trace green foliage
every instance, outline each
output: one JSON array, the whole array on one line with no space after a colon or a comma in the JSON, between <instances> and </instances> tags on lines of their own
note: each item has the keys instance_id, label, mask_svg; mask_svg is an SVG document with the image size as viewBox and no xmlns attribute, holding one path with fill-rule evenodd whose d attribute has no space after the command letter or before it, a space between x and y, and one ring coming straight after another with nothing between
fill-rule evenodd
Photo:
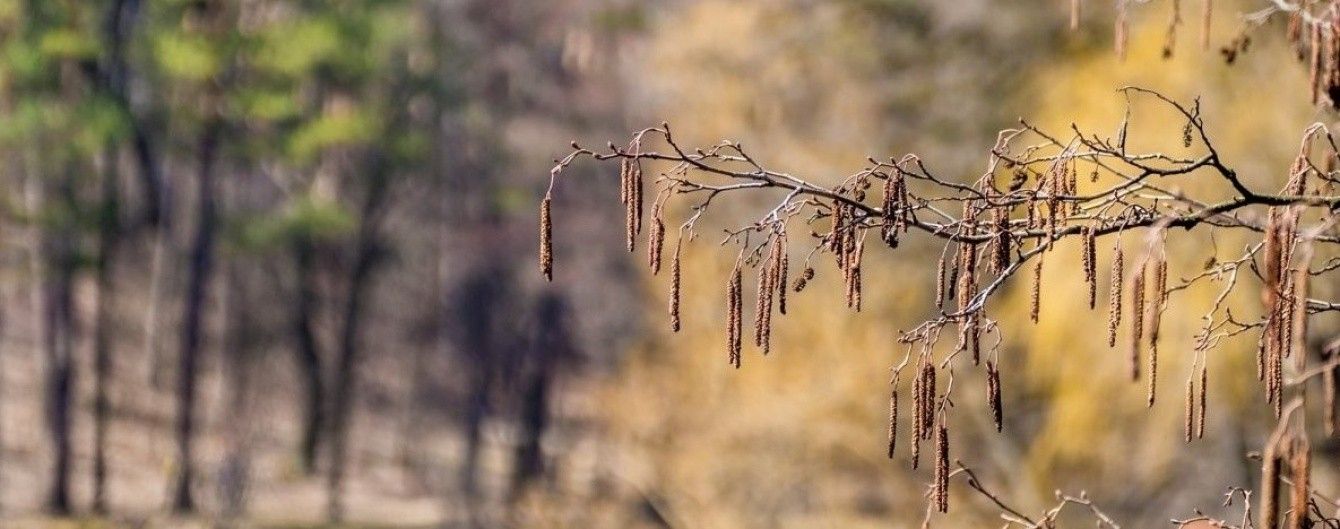
<instances>
[{"instance_id":1,"label":"green foliage","mask_svg":"<svg viewBox=\"0 0 1340 529\"><path fill-rule=\"evenodd\" d=\"M220 61L214 46L205 36L183 32L165 31L155 36L153 44L154 59L163 72L172 77L188 81L203 81L213 76L219 71Z\"/></svg>"},{"instance_id":2,"label":"green foliage","mask_svg":"<svg viewBox=\"0 0 1340 529\"><path fill-rule=\"evenodd\" d=\"M255 52L255 65L261 72L294 77L310 74L316 67L330 61L346 50L339 29L334 20L325 17L297 21L290 25L279 25L268 28L261 33L258 38L259 43Z\"/></svg>"},{"instance_id":3,"label":"green foliage","mask_svg":"<svg viewBox=\"0 0 1340 529\"><path fill-rule=\"evenodd\" d=\"M295 200L282 212L237 218L232 224L230 231L233 244L239 251L262 252L286 246L294 240L323 241L334 241L350 233L356 224L352 214L340 204L307 195Z\"/></svg>"},{"instance_id":4,"label":"green foliage","mask_svg":"<svg viewBox=\"0 0 1340 529\"><path fill-rule=\"evenodd\" d=\"M288 154L301 165L312 162L321 150L333 147L358 145L377 136L381 127L380 120L368 112L354 111L345 114L322 116L302 125L288 140Z\"/></svg>"}]
</instances>

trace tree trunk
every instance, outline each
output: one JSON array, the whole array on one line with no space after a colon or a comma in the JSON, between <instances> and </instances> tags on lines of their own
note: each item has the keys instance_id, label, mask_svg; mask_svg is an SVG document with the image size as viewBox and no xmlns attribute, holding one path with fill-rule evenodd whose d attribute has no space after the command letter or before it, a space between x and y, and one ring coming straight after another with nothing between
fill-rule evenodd
<instances>
[{"instance_id":1,"label":"tree trunk","mask_svg":"<svg viewBox=\"0 0 1340 529\"><path fill-rule=\"evenodd\" d=\"M327 513L329 521L336 523L343 521L345 512L344 497L344 482L348 464L349 424L355 399L356 375L360 354L360 333L366 298L371 286L373 273L379 260L380 244L377 233L383 204L388 193L389 181L383 155L375 152L368 175L369 189L362 208L359 229L354 248L354 260L350 275L344 311L343 327L339 343L339 353L333 397L333 411L329 449L330 465L327 487L328 498Z\"/></svg>"},{"instance_id":2,"label":"tree trunk","mask_svg":"<svg viewBox=\"0 0 1340 529\"><path fill-rule=\"evenodd\" d=\"M103 180L103 197L100 215L99 240L96 286L96 297L97 303L93 334L94 364L94 452L93 475L93 510L100 515L108 510L107 489L107 438L110 416L109 384L112 378L111 320L114 291L113 267L118 247L119 229L119 193L115 150L109 149L106 156Z\"/></svg>"},{"instance_id":3,"label":"tree trunk","mask_svg":"<svg viewBox=\"0 0 1340 529\"><path fill-rule=\"evenodd\" d=\"M73 285L76 264L73 227L69 220L61 220L44 230L44 251L47 269L44 275L44 339L47 352L47 423L51 438L53 454L53 465L50 489L48 493L48 508L55 514L71 513L70 474L72 459L71 432L76 370L73 347L75 330L74 322ZM57 182L57 193L52 198L71 211L75 211L75 193L72 181L74 167L67 167Z\"/></svg>"},{"instance_id":4,"label":"tree trunk","mask_svg":"<svg viewBox=\"0 0 1340 529\"><path fill-rule=\"evenodd\" d=\"M313 243L305 237L294 242L293 248L295 260L297 295L294 313L293 330L295 335L297 359L303 380L305 393L301 450L303 470L309 476L316 472L318 450L321 437L325 430L326 414L324 376L315 328L316 286L313 279L314 271Z\"/></svg>"},{"instance_id":5,"label":"tree trunk","mask_svg":"<svg viewBox=\"0 0 1340 529\"><path fill-rule=\"evenodd\" d=\"M54 455L51 486L48 495L48 507L54 514L67 514L71 511L70 490L72 407L75 370L72 347L73 337L73 302L72 298L73 262L70 233L62 227L48 231L46 241L49 271L45 291L45 341L47 352L47 420Z\"/></svg>"},{"instance_id":6,"label":"tree trunk","mask_svg":"<svg viewBox=\"0 0 1340 529\"><path fill-rule=\"evenodd\" d=\"M212 270L216 220L213 174L220 124L216 122L206 124L199 146L199 158L197 224L190 255L189 276L182 320L182 340L179 364L177 425L178 471L172 505L175 512L188 514L196 509L191 489L194 473L192 442L195 426L194 410L196 398L197 371L203 333L203 319L208 285Z\"/></svg>"}]
</instances>

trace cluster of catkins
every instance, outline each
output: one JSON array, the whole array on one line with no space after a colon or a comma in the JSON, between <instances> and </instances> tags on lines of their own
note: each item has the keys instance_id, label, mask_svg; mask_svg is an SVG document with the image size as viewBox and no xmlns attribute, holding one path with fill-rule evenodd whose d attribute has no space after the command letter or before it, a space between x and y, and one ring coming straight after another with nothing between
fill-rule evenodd
<instances>
[{"instance_id":1,"label":"cluster of catkins","mask_svg":"<svg viewBox=\"0 0 1340 529\"><path fill-rule=\"evenodd\" d=\"M913 468L918 468L920 459L921 442L933 440L934 460L934 478L932 484L932 500L938 512L948 512L948 482L950 477L948 426L942 397L938 396L936 388L936 368L930 356L921 356L918 361L913 381L912 445L911 450ZM887 457L894 458L896 445L898 397L895 378L895 388L891 393Z\"/></svg>"},{"instance_id":2,"label":"cluster of catkins","mask_svg":"<svg viewBox=\"0 0 1340 529\"><path fill-rule=\"evenodd\" d=\"M1290 16L1287 34L1289 39L1298 49L1300 59L1306 61L1309 67L1312 104L1325 104L1335 107L1340 107L1340 9L1335 2L1327 2L1324 9L1309 11L1305 8L1294 11Z\"/></svg>"},{"instance_id":3,"label":"cluster of catkins","mask_svg":"<svg viewBox=\"0 0 1340 529\"><path fill-rule=\"evenodd\" d=\"M1269 209L1265 230L1262 273L1264 281L1262 300L1267 312L1265 327L1257 352L1258 378L1265 381L1268 401L1273 405L1276 416L1280 415L1283 399L1283 359L1296 355L1301 366L1303 341L1306 333L1306 300L1308 285L1308 247L1304 245L1299 253L1293 249L1298 246L1298 225L1301 209L1291 206L1276 206ZM1306 191L1306 160L1303 155L1296 162L1286 189L1290 194L1301 195Z\"/></svg>"}]
</instances>

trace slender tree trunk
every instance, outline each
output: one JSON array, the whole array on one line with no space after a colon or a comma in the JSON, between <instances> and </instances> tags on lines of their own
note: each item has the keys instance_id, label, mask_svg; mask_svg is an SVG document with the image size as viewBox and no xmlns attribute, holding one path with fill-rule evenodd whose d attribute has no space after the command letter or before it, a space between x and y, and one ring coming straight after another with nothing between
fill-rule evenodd
<instances>
[{"instance_id":1,"label":"slender tree trunk","mask_svg":"<svg viewBox=\"0 0 1340 529\"><path fill-rule=\"evenodd\" d=\"M43 243L47 269L45 276L44 330L47 355L47 422L51 437L53 456L52 478L48 496L48 507L54 514L67 514L72 511L70 491L72 454L71 440L73 396L76 372L73 347L75 330L74 323L73 285L75 269L74 240L73 228L68 221L61 221L45 230ZM60 177L56 199L72 211L75 204L73 184L70 179L74 169L68 167Z\"/></svg>"},{"instance_id":2,"label":"slender tree trunk","mask_svg":"<svg viewBox=\"0 0 1340 529\"><path fill-rule=\"evenodd\" d=\"M94 439L93 486L93 510L97 513L106 513L108 509L107 488L107 441L110 417L109 385L112 378L112 329L111 314L115 297L113 273L120 232L119 227L119 193L115 151L109 148L103 180L103 197L100 217L98 261L97 265L96 296L97 303L93 334L94 364Z\"/></svg>"},{"instance_id":3,"label":"slender tree trunk","mask_svg":"<svg viewBox=\"0 0 1340 529\"><path fill-rule=\"evenodd\" d=\"M54 514L66 514L71 511L70 490L72 407L75 368L72 349L73 319L73 302L72 298L73 266L70 244L71 234L61 228L47 234L47 242L50 271L47 281L45 301L45 339L47 351L47 418L54 456L51 487L48 494L48 507Z\"/></svg>"},{"instance_id":4,"label":"slender tree trunk","mask_svg":"<svg viewBox=\"0 0 1340 529\"><path fill-rule=\"evenodd\" d=\"M208 285L212 271L216 216L215 211L214 168L220 124L216 122L206 124L199 146L197 225L190 255L189 276L182 320L182 340L179 364L177 426L178 472L172 506L174 511L181 513L192 513L196 509L191 487L194 478L193 437L195 426L194 410L197 394L198 363L203 334L203 319Z\"/></svg>"},{"instance_id":5,"label":"slender tree trunk","mask_svg":"<svg viewBox=\"0 0 1340 529\"><path fill-rule=\"evenodd\" d=\"M336 523L343 521L345 513L344 496L344 484L348 461L349 428L355 399L356 377L360 354L360 338L366 301L380 253L380 242L377 234L383 204L388 192L389 181L383 156L375 153L372 168L368 171L369 189L362 208L359 230L354 247L354 260L349 279L347 296L344 308L343 327L339 343L339 353L333 397L333 411L329 450L331 459L327 487L328 498L327 513L329 520Z\"/></svg>"},{"instance_id":6,"label":"slender tree trunk","mask_svg":"<svg viewBox=\"0 0 1340 529\"><path fill-rule=\"evenodd\" d=\"M522 397L520 419L523 430L521 441L516 448L512 480L512 498L518 498L532 482L544 473L544 464L542 446L542 439L548 428L550 392L552 377L551 369L546 366L536 370L526 383Z\"/></svg>"},{"instance_id":7,"label":"slender tree trunk","mask_svg":"<svg viewBox=\"0 0 1340 529\"><path fill-rule=\"evenodd\" d=\"M478 372L472 385L464 419L464 429L465 451L459 473L460 485L465 497L473 502L479 496L478 481L478 470L483 441L482 430L488 411L488 396L490 383L488 377Z\"/></svg>"},{"instance_id":8,"label":"slender tree trunk","mask_svg":"<svg viewBox=\"0 0 1340 529\"><path fill-rule=\"evenodd\" d=\"M295 337L297 358L304 385L305 392L301 454L303 469L308 476L316 472L319 444L325 429L326 416L325 389L323 382L324 375L315 328L316 288L314 277L314 250L312 241L304 238L294 242L293 248L295 260L297 294L293 325Z\"/></svg>"}]
</instances>

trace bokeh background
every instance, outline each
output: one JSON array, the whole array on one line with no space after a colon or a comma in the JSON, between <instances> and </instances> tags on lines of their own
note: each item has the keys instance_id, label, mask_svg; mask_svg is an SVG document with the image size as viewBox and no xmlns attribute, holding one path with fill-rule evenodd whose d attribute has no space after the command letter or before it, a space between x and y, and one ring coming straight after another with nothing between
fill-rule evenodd
<instances>
[{"instance_id":1,"label":"bokeh background","mask_svg":"<svg viewBox=\"0 0 1340 529\"><path fill-rule=\"evenodd\" d=\"M771 357L747 352L738 372L725 362L722 291L733 256L708 235L685 247L684 331L670 334L664 312L667 283L623 250L615 167L581 162L567 170L555 197L556 278L546 284L535 269L537 208L553 162L573 139L594 147L667 119L685 145L737 139L771 167L830 183L876 159L916 152L940 175L967 183L980 175L996 133L1023 118L1064 132L1072 122L1102 133L1115 130L1125 107L1117 88L1133 84L1200 101L1222 153L1254 185L1280 185L1306 125L1331 118L1307 103L1307 68L1291 59L1277 20L1229 65L1217 49L1237 37L1253 0L1216 0L1208 50L1199 46L1198 0L1187 0L1171 57L1164 54L1172 1L1134 7L1127 60L1112 52L1112 3L1086 1L1079 29L1069 30L1068 1L1040 0L930 2L911 0L363 0L0 0L0 297L0 525L8 527L323 527L329 520L333 472L347 527L652 528L917 527L930 471L885 458L888 369L901 356L896 335L932 314L936 245L914 237L903 249L867 251L865 311L843 310L837 274L825 269L778 323ZM1166 320L1160 403L1146 410L1144 387L1125 381L1125 353L1106 348L1104 311L1086 311L1078 257L1049 267L1040 323L1028 323L1028 289L1009 287L991 309L1004 327L1005 432L993 432L980 379L966 376L956 402L954 453L1014 505L1032 511L1053 504L1053 490L1087 494L1130 527L1154 527L1198 509L1228 517L1222 493L1254 482L1253 451L1270 425L1254 374L1252 339L1231 342L1210 354L1210 408L1206 439L1182 443L1181 381L1190 374L1191 340L1213 290L1181 292ZM1180 151L1182 123L1152 105L1134 106L1133 147ZM1173 273L1239 252L1245 240L1174 234ZM950 514L934 518L942 527L1000 526L993 507L956 485ZM186 393L194 418L190 510L173 509L182 471L178 422ZM703 233L748 220L766 197L717 206ZM1334 444L1326 444L1314 478L1323 489L1335 484ZM60 474L70 482L66 513L51 501ZM103 501L95 502L98 445L106 462ZM61 438L69 448L69 468L58 472ZM1217 193L1193 179L1176 185Z\"/></svg>"}]
</instances>

